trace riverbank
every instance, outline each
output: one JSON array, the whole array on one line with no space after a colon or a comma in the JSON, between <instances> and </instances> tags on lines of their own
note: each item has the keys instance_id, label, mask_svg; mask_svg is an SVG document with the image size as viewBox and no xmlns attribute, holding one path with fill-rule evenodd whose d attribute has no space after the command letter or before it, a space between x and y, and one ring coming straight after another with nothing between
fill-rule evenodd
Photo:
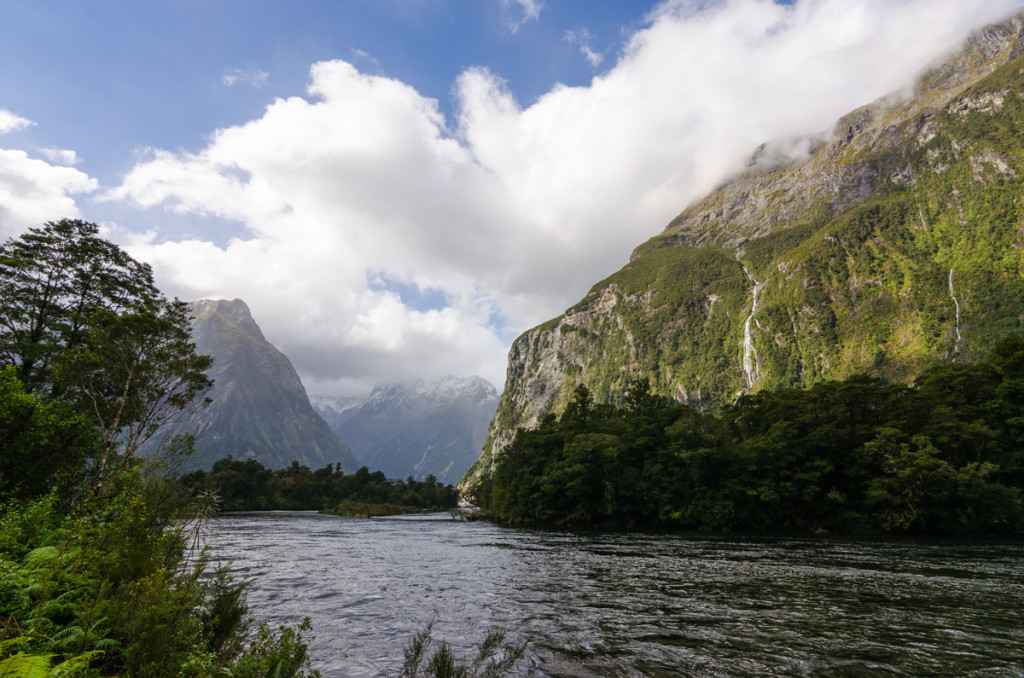
<instances>
[{"instance_id":1,"label":"riverbank","mask_svg":"<svg viewBox=\"0 0 1024 678\"><path fill-rule=\"evenodd\" d=\"M425 513L442 509L424 509L412 506L402 506L390 504L373 504L350 501L344 501L333 507L322 509L317 513L342 517L365 518Z\"/></svg>"}]
</instances>

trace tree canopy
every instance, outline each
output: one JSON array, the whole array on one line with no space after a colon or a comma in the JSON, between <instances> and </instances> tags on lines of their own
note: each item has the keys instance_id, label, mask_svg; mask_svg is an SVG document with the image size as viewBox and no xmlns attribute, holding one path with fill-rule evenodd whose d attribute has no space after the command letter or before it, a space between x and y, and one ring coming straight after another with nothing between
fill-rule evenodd
<instances>
[{"instance_id":1,"label":"tree canopy","mask_svg":"<svg viewBox=\"0 0 1024 678\"><path fill-rule=\"evenodd\" d=\"M809 389L786 389L742 396L718 413L701 412L649 394L647 383L633 382L624 408L594 404L587 388L579 387L561 417L549 416L534 430L519 430L512 444L476 489L474 499L492 518L508 523L603 524L643 527L668 526L705 529L887 531L949 533L1024 533L1024 337L1013 335L1000 342L985 361L972 364L940 364L927 371L914 386L895 385L867 376L817 384Z\"/></svg>"},{"instance_id":2,"label":"tree canopy","mask_svg":"<svg viewBox=\"0 0 1024 678\"><path fill-rule=\"evenodd\" d=\"M0 244L0 359L14 368L17 379L30 392L44 401L59 402L90 419L101 439L94 468L101 479L114 459L131 459L146 440L162 427L186 417L211 384L205 373L212 359L197 354L191 338L187 304L178 300L168 301L155 286L150 265L138 262L114 244L99 237L99 226L79 220L61 219Z\"/></svg>"}]
</instances>

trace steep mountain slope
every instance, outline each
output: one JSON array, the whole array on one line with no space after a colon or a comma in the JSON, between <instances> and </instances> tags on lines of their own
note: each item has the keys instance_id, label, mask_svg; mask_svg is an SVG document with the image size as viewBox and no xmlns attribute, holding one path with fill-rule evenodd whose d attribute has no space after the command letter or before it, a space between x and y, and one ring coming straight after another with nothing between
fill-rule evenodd
<instances>
[{"instance_id":1,"label":"steep mountain slope","mask_svg":"<svg viewBox=\"0 0 1024 678\"><path fill-rule=\"evenodd\" d=\"M505 391L478 467L489 466L492 451L503 449L519 426L533 427L548 412L561 410L576 385L584 382L600 401L617 402L630 378L649 378L656 391L700 407L714 407L758 389L807 385L864 371L907 382L931 363L982 357L999 338L1024 328L1024 100L1024 20L1019 17L974 33L955 56L929 71L910 90L887 97L844 116L829 134L765 144L752 157L748 168L674 219L662 234L636 249L627 267L594 286L587 296L563 315L525 333L511 347Z\"/></svg>"},{"instance_id":2,"label":"steep mountain slope","mask_svg":"<svg viewBox=\"0 0 1024 678\"><path fill-rule=\"evenodd\" d=\"M209 375L215 382L210 396L213 402L186 427L196 434L197 461L205 467L229 454L237 458L254 458L270 468L286 467L295 460L314 469L339 462L346 471L355 471L360 465L347 446L343 444L311 406L301 382L288 359L265 339L245 303L238 299L232 300L201 300L193 303L193 337L199 353L213 355L214 362Z\"/></svg>"},{"instance_id":3,"label":"steep mountain slope","mask_svg":"<svg viewBox=\"0 0 1024 678\"><path fill-rule=\"evenodd\" d=\"M382 470L388 477L403 478L410 476L420 479L430 475L443 482L455 482L478 457L499 400L495 386L476 376L464 378L446 377L434 380L378 387L363 401L354 404L351 399L335 399L318 396L312 398L313 404L338 436L348 444L361 461L374 470Z\"/></svg>"}]
</instances>

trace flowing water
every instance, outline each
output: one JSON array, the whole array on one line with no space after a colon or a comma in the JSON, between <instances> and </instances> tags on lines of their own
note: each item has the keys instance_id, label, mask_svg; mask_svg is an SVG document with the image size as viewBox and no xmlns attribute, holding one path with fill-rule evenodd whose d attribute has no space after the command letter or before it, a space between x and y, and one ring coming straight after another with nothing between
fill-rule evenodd
<instances>
[{"instance_id":1,"label":"flowing water","mask_svg":"<svg viewBox=\"0 0 1024 678\"><path fill-rule=\"evenodd\" d=\"M752 344L751 323L758 308L759 296L764 284L755 279L744 264L743 269L749 279L754 285L752 292L752 302L751 311L745 322L744 328L742 364L748 390L753 388L760 371L757 356Z\"/></svg>"},{"instance_id":2,"label":"flowing water","mask_svg":"<svg viewBox=\"0 0 1024 678\"><path fill-rule=\"evenodd\" d=\"M313 618L315 665L326 676L395 676L401 668L402 648L432 620L435 638L445 640L465 655L494 627L508 627L511 637L529 644L518 674L522 676L1024 676L1024 543L1017 541L922 541L867 539L754 537L729 535L603 533L507 529L484 523L453 522L447 514L363 520L304 513L271 513L227 515L212 521L207 541L221 557L234 559L234 571L255 578L249 596L250 610L272 623L296 623L307 615Z\"/></svg>"},{"instance_id":3,"label":"flowing water","mask_svg":"<svg viewBox=\"0 0 1024 678\"><path fill-rule=\"evenodd\" d=\"M959 353L959 348L962 341L962 337L960 329L961 312L959 303L955 295L954 286L954 275L955 269L951 268L949 272L948 281L949 294L955 306L955 331L954 354Z\"/></svg>"}]
</instances>

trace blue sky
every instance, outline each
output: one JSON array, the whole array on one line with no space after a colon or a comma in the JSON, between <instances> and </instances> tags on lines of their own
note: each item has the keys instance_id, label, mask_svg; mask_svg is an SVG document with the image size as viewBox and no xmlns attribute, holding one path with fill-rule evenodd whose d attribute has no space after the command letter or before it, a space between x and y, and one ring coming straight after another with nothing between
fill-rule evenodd
<instances>
[{"instance_id":1,"label":"blue sky","mask_svg":"<svg viewBox=\"0 0 1024 678\"><path fill-rule=\"evenodd\" d=\"M828 130L839 116L903 85L973 28L1023 8L1024 0L673 0L658 2L581 0L6 0L0 7L0 237L13 236L47 220L71 215L100 223L106 235L152 266L169 296L243 298L268 337L292 359L311 393L364 394L375 384L447 374L481 374L501 387L511 339L576 302L591 285L625 264L632 248L659 232L672 217L738 167L759 142Z\"/></svg>"},{"instance_id":2,"label":"blue sky","mask_svg":"<svg viewBox=\"0 0 1024 678\"><path fill-rule=\"evenodd\" d=\"M653 3L594 0L549 1L534 20L520 4L491 0L302 0L297 3L263 0L49 0L45 2L6 2L0 5L0 87L6 108L36 122L32 140L50 147L75 148L89 174L109 182L131 168L135 146L197 150L210 131L256 118L271 99L301 94L308 83L311 63L344 58L365 72L395 78L438 100L445 114L453 114L451 91L455 75L470 66L485 65L503 77L519 101L527 105L556 84L582 85L613 63L627 33L638 26ZM566 35L590 36L586 46L604 57L596 66L581 51L581 42Z\"/></svg>"}]
</instances>

